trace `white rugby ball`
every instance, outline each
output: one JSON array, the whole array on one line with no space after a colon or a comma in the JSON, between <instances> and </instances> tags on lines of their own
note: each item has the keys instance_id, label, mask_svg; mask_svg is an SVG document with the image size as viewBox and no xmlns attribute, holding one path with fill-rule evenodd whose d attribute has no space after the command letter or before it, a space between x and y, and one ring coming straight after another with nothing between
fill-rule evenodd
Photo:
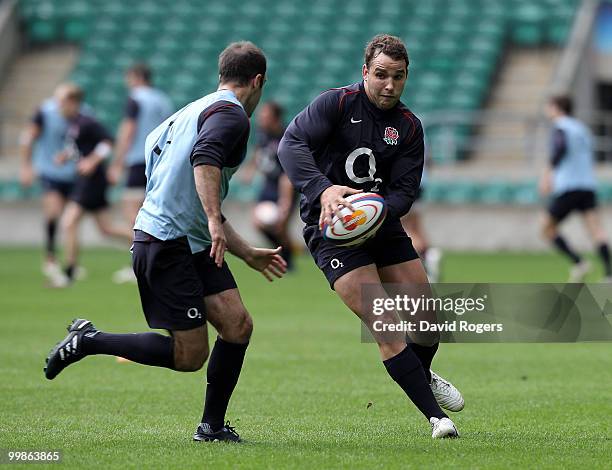
<instances>
[{"instance_id":1,"label":"white rugby ball","mask_svg":"<svg viewBox=\"0 0 612 470\"><path fill-rule=\"evenodd\" d=\"M324 224L322 231L324 239L339 246L356 246L361 244L375 235L385 219L387 211L385 202L383 197L375 193L359 193L347 197L346 200L352 204L354 212L345 207L341 209L342 218L334 215L331 224Z\"/></svg>"}]
</instances>

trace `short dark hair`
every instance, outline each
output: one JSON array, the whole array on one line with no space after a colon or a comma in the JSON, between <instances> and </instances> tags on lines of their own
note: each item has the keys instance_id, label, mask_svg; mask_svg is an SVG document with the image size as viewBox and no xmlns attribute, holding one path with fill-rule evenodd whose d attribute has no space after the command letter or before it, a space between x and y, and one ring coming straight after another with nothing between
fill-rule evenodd
<instances>
[{"instance_id":1,"label":"short dark hair","mask_svg":"<svg viewBox=\"0 0 612 470\"><path fill-rule=\"evenodd\" d=\"M265 75L266 71L266 58L263 52L250 41L241 41L232 43L226 47L219 57L219 74L221 83L234 82L240 85L245 85L253 78L259 74Z\"/></svg>"},{"instance_id":2,"label":"short dark hair","mask_svg":"<svg viewBox=\"0 0 612 470\"><path fill-rule=\"evenodd\" d=\"M397 61L404 60L406 64L406 68L408 68L409 62L408 54L405 46L400 38L387 34L378 34L367 43L364 53L364 58L365 64L369 67L372 60L382 53Z\"/></svg>"},{"instance_id":3,"label":"short dark hair","mask_svg":"<svg viewBox=\"0 0 612 470\"><path fill-rule=\"evenodd\" d=\"M565 114L570 115L573 113L573 102L572 98L568 95L555 95L550 98L549 102L555 106L559 109Z\"/></svg>"},{"instance_id":4,"label":"short dark hair","mask_svg":"<svg viewBox=\"0 0 612 470\"><path fill-rule=\"evenodd\" d=\"M68 100L77 102L82 103L84 99L85 95L84 90L79 86L75 84L68 84L66 87L66 91L65 98Z\"/></svg>"},{"instance_id":5,"label":"short dark hair","mask_svg":"<svg viewBox=\"0 0 612 470\"><path fill-rule=\"evenodd\" d=\"M151 69L147 64L143 63L135 63L128 69L128 73L133 74L139 77L147 83L151 83L152 77L152 73Z\"/></svg>"},{"instance_id":6,"label":"short dark hair","mask_svg":"<svg viewBox=\"0 0 612 470\"><path fill-rule=\"evenodd\" d=\"M283 114L284 114L284 110L282 106L278 103L274 101L268 101L264 103L264 106L268 106L271 110L276 119L281 120L282 120Z\"/></svg>"}]
</instances>

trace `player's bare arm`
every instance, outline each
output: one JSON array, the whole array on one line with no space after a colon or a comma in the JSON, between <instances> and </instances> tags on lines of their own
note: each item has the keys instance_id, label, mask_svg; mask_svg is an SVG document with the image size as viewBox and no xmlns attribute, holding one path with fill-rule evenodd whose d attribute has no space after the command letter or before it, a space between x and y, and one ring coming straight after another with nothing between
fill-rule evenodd
<instances>
[{"instance_id":1,"label":"player's bare arm","mask_svg":"<svg viewBox=\"0 0 612 470\"><path fill-rule=\"evenodd\" d=\"M35 123L30 123L24 131L22 135L20 153L21 158L20 183L25 187L31 186L34 178L34 171L32 165L32 151L34 143L41 133L41 127Z\"/></svg>"},{"instance_id":2,"label":"player's bare arm","mask_svg":"<svg viewBox=\"0 0 612 470\"><path fill-rule=\"evenodd\" d=\"M220 196L221 172L220 168L210 165L200 165L194 168L194 174L196 190L208 219L208 226L212 243L210 252L210 256L214 259L217 266L222 267L224 254L227 248L227 242L222 220L220 206Z\"/></svg>"},{"instance_id":3,"label":"player's bare arm","mask_svg":"<svg viewBox=\"0 0 612 470\"><path fill-rule=\"evenodd\" d=\"M279 213L278 228L282 231L286 229L294 200L294 188L286 174L282 174L279 178L279 194L278 203Z\"/></svg>"},{"instance_id":4,"label":"player's bare arm","mask_svg":"<svg viewBox=\"0 0 612 470\"><path fill-rule=\"evenodd\" d=\"M78 161L77 166L77 171L84 176L90 176L97 169L99 165L109 157L112 150L112 142L109 140L102 140L95 148L93 152Z\"/></svg>"},{"instance_id":5,"label":"player's bare arm","mask_svg":"<svg viewBox=\"0 0 612 470\"><path fill-rule=\"evenodd\" d=\"M281 278L287 270L287 266L285 261L280 255L282 248L278 247L274 249L258 248L250 245L236 232L228 221L224 221L223 227L227 242L227 250L242 259L253 269L260 272L269 281L273 281L273 277Z\"/></svg>"},{"instance_id":6,"label":"player's bare arm","mask_svg":"<svg viewBox=\"0 0 612 470\"><path fill-rule=\"evenodd\" d=\"M117 141L115 149L115 154L113 162L108 171L108 178L111 184L116 184L120 179L123 169L126 155L134 140L137 129L137 121L134 119L126 118L121 123L118 133Z\"/></svg>"}]
</instances>

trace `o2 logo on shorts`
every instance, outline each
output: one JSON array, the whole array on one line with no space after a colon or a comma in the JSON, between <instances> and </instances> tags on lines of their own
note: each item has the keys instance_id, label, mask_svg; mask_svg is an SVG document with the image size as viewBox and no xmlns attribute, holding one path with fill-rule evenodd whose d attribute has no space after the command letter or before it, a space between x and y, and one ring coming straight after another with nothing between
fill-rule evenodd
<instances>
[{"instance_id":1,"label":"o2 logo on shorts","mask_svg":"<svg viewBox=\"0 0 612 470\"><path fill-rule=\"evenodd\" d=\"M201 319L202 317L202 315L197 308L193 307L192 307L187 310L187 317L191 319L195 319L197 318Z\"/></svg>"},{"instance_id":2,"label":"o2 logo on shorts","mask_svg":"<svg viewBox=\"0 0 612 470\"><path fill-rule=\"evenodd\" d=\"M330 265L332 269L337 269L344 266L345 265L336 258L334 258L330 261Z\"/></svg>"},{"instance_id":3,"label":"o2 logo on shorts","mask_svg":"<svg viewBox=\"0 0 612 470\"><path fill-rule=\"evenodd\" d=\"M369 190L372 192L377 192L380 190L379 186L382 182L382 178L375 178L376 168L376 160L372 150L366 147L362 147L355 150L349 154L345 163L345 170L348 177L354 182L360 184L371 182L375 183L373 187ZM364 155L368 157L368 161L369 167L367 176L358 176L355 174L354 167L356 161L359 157Z\"/></svg>"}]
</instances>

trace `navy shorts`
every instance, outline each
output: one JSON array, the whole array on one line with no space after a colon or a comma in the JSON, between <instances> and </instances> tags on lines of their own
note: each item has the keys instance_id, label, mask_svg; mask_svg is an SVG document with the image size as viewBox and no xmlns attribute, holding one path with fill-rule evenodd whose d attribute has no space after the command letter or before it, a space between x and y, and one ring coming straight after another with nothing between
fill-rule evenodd
<instances>
[{"instance_id":1,"label":"navy shorts","mask_svg":"<svg viewBox=\"0 0 612 470\"><path fill-rule=\"evenodd\" d=\"M57 180L44 176L40 176L40 182L44 193L45 192L57 192L61 194L64 198L69 198L72 193L74 189L74 182L69 182Z\"/></svg>"},{"instance_id":2,"label":"navy shorts","mask_svg":"<svg viewBox=\"0 0 612 470\"><path fill-rule=\"evenodd\" d=\"M145 163L132 165L127 168L127 173L126 188L140 188L145 189L146 185L145 164Z\"/></svg>"},{"instance_id":3,"label":"navy shorts","mask_svg":"<svg viewBox=\"0 0 612 470\"><path fill-rule=\"evenodd\" d=\"M86 176L79 176L76 181L74 190L71 195L71 199L78 204L85 210L94 212L108 207L108 202L106 198L106 194L108 183L106 176L106 169L104 165L100 165L93 174Z\"/></svg>"},{"instance_id":4,"label":"navy shorts","mask_svg":"<svg viewBox=\"0 0 612 470\"><path fill-rule=\"evenodd\" d=\"M136 229L132 251L133 267L137 280L143 311L149 326L154 329L179 330L188 330L204 325L206 321L204 297L237 287L233 276L225 261L219 269L212 260L209 249L192 255L186 236L164 242Z\"/></svg>"},{"instance_id":5,"label":"navy shorts","mask_svg":"<svg viewBox=\"0 0 612 470\"><path fill-rule=\"evenodd\" d=\"M354 247L341 247L323 239L321 232L317 225L307 225L304 229L303 233L306 244L318 267L322 270L333 290L334 284L340 277L349 272L363 266L374 264L379 268L401 263L419 258L410 238L404 230L399 220L386 220L375 236L361 245Z\"/></svg>"},{"instance_id":6,"label":"navy shorts","mask_svg":"<svg viewBox=\"0 0 612 470\"><path fill-rule=\"evenodd\" d=\"M584 212L593 209L597 207L597 201L595 192L591 190L576 190L574 191L569 191L556 196L551 202L549 206L548 211L552 218L559 222L566 218L571 212L575 211Z\"/></svg>"}]
</instances>

